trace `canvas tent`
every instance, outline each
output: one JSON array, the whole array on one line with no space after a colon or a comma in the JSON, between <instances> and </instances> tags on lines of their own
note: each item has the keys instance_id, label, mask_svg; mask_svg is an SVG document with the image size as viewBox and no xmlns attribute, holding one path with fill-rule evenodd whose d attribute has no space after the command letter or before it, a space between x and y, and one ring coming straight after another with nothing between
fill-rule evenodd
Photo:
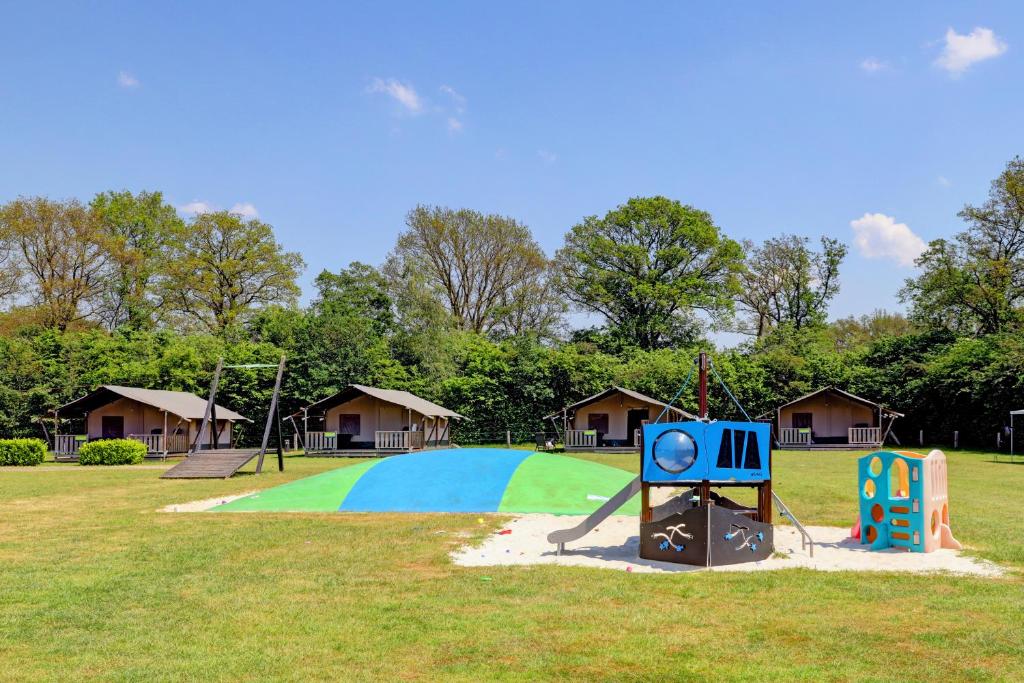
<instances>
[{"instance_id":1,"label":"canvas tent","mask_svg":"<svg viewBox=\"0 0 1024 683\"><path fill-rule=\"evenodd\" d=\"M150 454L164 455L187 452L197 437L200 449L212 446L215 433L218 447L229 447L232 439L232 427L235 422L248 421L244 416L223 406L217 406L217 423L215 432L206 428L201 436L198 431L205 412L207 400L188 392L149 389L112 385L102 385L93 391L52 411L54 428L54 453L59 456L74 458L83 443L99 439L120 438L134 439L146 444ZM62 424L69 422L82 428L69 434L61 434Z\"/></svg>"},{"instance_id":2,"label":"canvas tent","mask_svg":"<svg viewBox=\"0 0 1024 683\"><path fill-rule=\"evenodd\" d=\"M307 452L364 454L368 451L381 453L402 452L447 446L450 442L450 421L465 419L462 415L406 391L382 389L358 384L353 384L340 391L308 406L291 417L301 416L303 420L304 444Z\"/></svg>"},{"instance_id":3,"label":"canvas tent","mask_svg":"<svg viewBox=\"0 0 1024 683\"><path fill-rule=\"evenodd\" d=\"M681 409L635 391L614 385L603 391L570 405L555 413L544 417L562 430L566 450L637 450L640 445L638 433L643 424L656 421L661 414L665 413L664 421L686 419L694 419L694 416Z\"/></svg>"}]
</instances>

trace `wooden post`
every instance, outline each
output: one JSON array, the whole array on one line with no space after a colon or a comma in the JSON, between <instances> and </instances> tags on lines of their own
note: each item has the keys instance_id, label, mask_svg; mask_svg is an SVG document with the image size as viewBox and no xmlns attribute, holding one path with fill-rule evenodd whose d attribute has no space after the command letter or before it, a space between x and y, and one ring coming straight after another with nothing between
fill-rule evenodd
<instances>
[{"instance_id":1,"label":"wooden post","mask_svg":"<svg viewBox=\"0 0 1024 683\"><path fill-rule=\"evenodd\" d=\"M258 457L256 470L257 474L261 472L266 449L269 441L270 432L275 423L275 417L279 417L277 413L278 400L285 362L285 356L282 355L278 367L270 408L268 412L264 433ZM276 420L278 431L278 445L279 467L283 471L283 455L281 441L280 420Z\"/></svg>"},{"instance_id":2,"label":"wooden post","mask_svg":"<svg viewBox=\"0 0 1024 683\"><path fill-rule=\"evenodd\" d=\"M645 523L652 521L652 513L650 503L650 485L646 482L641 483L641 522Z\"/></svg>"},{"instance_id":3,"label":"wooden post","mask_svg":"<svg viewBox=\"0 0 1024 683\"><path fill-rule=\"evenodd\" d=\"M924 430L922 429L920 430L919 431L919 445L923 447L924 443Z\"/></svg>"},{"instance_id":4,"label":"wooden post","mask_svg":"<svg viewBox=\"0 0 1024 683\"><path fill-rule=\"evenodd\" d=\"M953 444L954 449L958 449L959 447L959 431L957 430L955 431L954 432L954 446Z\"/></svg>"},{"instance_id":5,"label":"wooden post","mask_svg":"<svg viewBox=\"0 0 1024 683\"><path fill-rule=\"evenodd\" d=\"M209 421L212 409L214 403L220 375L223 368L223 357L219 358L211 385L210 392L204 414L194 441L190 449L189 455L191 455L198 451L203 432Z\"/></svg>"},{"instance_id":6,"label":"wooden post","mask_svg":"<svg viewBox=\"0 0 1024 683\"><path fill-rule=\"evenodd\" d=\"M506 443L507 447L511 447L511 441L510 430L506 430Z\"/></svg>"},{"instance_id":7,"label":"wooden post","mask_svg":"<svg viewBox=\"0 0 1024 683\"><path fill-rule=\"evenodd\" d=\"M706 352L701 351L699 355L699 418L706 419L708 415L707 394L707 377L708 361Z\"/></svg>"},{"instance_id":8,"label":"wooden post","mask_svg":"<svg viewBox=\"0 0 1024 683\"><path fill-rule=\"evenodd\" d=\"M169 451L169 443L167 438L168 422L168 414L166 410L163 410L163 429L162 434L163 446L162 450L166 455Z\"/></svg>"}]
</instances>

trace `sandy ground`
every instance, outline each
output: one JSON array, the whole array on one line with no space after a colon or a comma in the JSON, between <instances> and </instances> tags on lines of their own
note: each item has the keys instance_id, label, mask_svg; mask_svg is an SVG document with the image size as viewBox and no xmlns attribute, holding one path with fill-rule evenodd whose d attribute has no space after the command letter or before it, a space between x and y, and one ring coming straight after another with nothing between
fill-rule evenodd
<instances>
[{"instance_id":1,"label":"sandy ground","mask_svg":"<svg viewBox=\"0 0 1024 683\"><path fill-rule=\"evenodd\" d=\"M230 502L253 494L258 492L258 490L254 490L234 495L224 496L169 505L157 510L160 512L200 512L208 510L216 506Z\"/></svg>"},{"instance_id":2,"label":"sandy ground","mask_svg":"<svg viewBox=\"0 0 1024 683\"><path fill-rule=\"evenodd\" d=\"M806 527L815 542L813 559L801 546L800 535L793 526L776 525L774 537L777 555L767 560L710 569L645 560L638 557L639 543L639 524L636 516L612 516L584 538L569 544L561 556L555 555L555 547L546 540L548 532L574 526L585 517L532 514L518 516L502 528L512 533L496 533L488 537L481 546L465 546L451 555L456 563L463 566L494 566L548 564L607 568L634 572L755 571L803 567L826 571L852 570L857 571L944 572L992 577L1003 575L1003 569L992 563L967 557L954 550L940 550L930 553L911 553L893 550L871 552L859 543L849 538L849 529L832 527Z\"/></svg>"}]
</instances>

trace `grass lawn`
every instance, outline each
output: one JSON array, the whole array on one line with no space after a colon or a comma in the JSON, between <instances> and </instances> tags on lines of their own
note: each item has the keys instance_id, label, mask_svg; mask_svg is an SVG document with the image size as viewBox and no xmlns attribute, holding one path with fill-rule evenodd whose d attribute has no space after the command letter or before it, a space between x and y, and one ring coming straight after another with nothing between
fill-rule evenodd
<instances>
[{"instance_id":1,"label":"grass lawn","mask_svg":"<svg viewBox=\"0 0 1024 683\"><path fill-rule=\"evenodd\" d=\"M33 470L0 470L0 680L395 680L531 680L541 678L652 680L707 678L757 680L1022 680L1024 674L1024 464L994 463L989 454L958 452L949 454L952 529L973 553L1013 568L1007 579L809 571L644 575L597 569L550 567L460 568L448 561L449 549L500 526L501 517L470 515L260 514L158 514L163 505L268 487L359 460L288 458L285 473L246 474L229 480L161 480L150 466L103 468L46 464ZM855 513L857 453L779 453L774 456L775 489L805 524L850 525ZM578 455L635 471L636 455Z\"/></svg>"}]
</instances>

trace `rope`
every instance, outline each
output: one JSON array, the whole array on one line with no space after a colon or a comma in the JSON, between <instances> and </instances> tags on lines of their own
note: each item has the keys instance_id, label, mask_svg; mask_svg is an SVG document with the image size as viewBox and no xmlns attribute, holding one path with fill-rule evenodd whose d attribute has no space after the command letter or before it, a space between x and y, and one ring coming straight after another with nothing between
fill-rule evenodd
<instances>
[{"instance_id":1,"label":"rope","mask_svg":"<svg viewBox=\"0 0 1024 683\"><path fill-rule=\"evenodd\" d=\"M729 389L718 373L713 362L712 363L709 358L709 366L713 374L729 397L744 416L748 422L753 422L742 406Z\"/></svg>"},{"instance_id":2,"label":"rope","mask_svg":"<svg viewBox=\"0 0 1024 683\"><path fill-rule=\"evenodd\" d=\"M666 405L662 412L654 422L655 424L660 423L660 421L686 388L691 380L696 365L696 361L693 362L689 372L680 388L673 397Z\"/></svg>"}]
</instances>

